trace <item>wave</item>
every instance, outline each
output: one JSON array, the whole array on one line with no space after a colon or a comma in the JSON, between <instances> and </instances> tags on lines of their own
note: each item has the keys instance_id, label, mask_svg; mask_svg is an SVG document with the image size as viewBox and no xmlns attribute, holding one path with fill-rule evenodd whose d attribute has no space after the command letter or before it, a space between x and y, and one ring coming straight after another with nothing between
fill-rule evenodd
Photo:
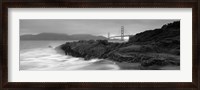
<instances>
[{"instance_id":1,"label":"wave","mask_svg":"<svg viewBox=\"0 0 200 90\"><path fill-rule=\"evenodd\" d=\"M86 61L82 58L78 58L70 56L65 55L62 53L58 52L58 49L50 48L33 48L35 49L31 49L21 50L20 53L20 70L51 70L55 71L60 70L110 70L120 69L119 66L116 65L112 62L107 60L99 59L94 59Z\"/></svg>"}]
</instances>

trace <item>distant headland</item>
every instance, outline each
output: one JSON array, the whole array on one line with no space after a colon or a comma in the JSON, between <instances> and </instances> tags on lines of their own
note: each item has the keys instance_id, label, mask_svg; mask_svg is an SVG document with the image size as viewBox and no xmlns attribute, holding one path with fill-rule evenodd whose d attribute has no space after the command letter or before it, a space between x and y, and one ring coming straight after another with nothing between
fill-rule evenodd
<instances>
[{"instance_id":1,"label":"distant headland","mask_svg":"<svg viewBox=\"0 0 200 90\"><path fill-rule=\"evenodd\" d=\"M41 34L31 35L33 34L28 34L22 35L20 36L20 40L103 40L107 39L106 37L102 36L98 36L87 34L76 34L70 35L58 33L39 33Z\"/></svg>"}]
</instances>

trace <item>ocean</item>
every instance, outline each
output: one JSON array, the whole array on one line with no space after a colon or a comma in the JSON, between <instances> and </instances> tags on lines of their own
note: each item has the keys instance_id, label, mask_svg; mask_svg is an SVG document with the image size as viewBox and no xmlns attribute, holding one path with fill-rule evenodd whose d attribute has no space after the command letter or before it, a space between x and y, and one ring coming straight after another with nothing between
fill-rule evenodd
<instances>
[{"instance_id":1,"label":"ocean","mask_svg":"<svg viewBox=\"0 0 200 90\"><path fill-rule=\"evenodd\" d=\"M118 65L113 62L109 60L99 59L94 59L85 61L83 58L78 58L66 55L64 53L60 52L58 52L55 48L58 46L67 42L73 42L71 41L41 41L43 40L37 41L33 40L29 41L22 41L21 39L20 44L20 70L37 71L41 70L45 71L49 71L68 70L119 70L120 68Z\"/></svg>"}]
</instances>

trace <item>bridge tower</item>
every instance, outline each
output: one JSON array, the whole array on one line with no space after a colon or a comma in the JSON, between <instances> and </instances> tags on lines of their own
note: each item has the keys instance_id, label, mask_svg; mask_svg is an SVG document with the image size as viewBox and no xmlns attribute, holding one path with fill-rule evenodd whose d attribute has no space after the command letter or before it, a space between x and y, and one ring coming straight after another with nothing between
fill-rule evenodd
<instances>
[{"instance_id":1,"label":"bridge tower","mask_svg":"<svg viewBox=\"0 0 200 90\"><path fill-rule=\"evenodd\" d=\"M108 32L108 37L106 38L110 39L110 32Z\"/></svg>"},{"instance_id":2,"label":"bridge tower","mask_svg":"<svg viewBox=\"0 0 200 90\"><path fill-rule=\"evenodd\" d=\"M124 41L124 26L121 26L121 40Z\"/></svg>"}]
</instances>

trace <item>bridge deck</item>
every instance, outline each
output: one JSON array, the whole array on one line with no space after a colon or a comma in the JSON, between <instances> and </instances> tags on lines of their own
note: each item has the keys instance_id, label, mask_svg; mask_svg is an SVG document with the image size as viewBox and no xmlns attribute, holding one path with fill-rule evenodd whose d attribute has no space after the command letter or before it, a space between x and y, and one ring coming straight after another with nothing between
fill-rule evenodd
<instances>
[{"instance_id":1,"label":"bridge deck","mask_svg":"<svg viewBox=\"0 0 200 90\"><path fill-rule=\"evenodd\" d=\"M121 36L112 36L108 38L120 37L125 37L134 36L132 35L125 35Z\"/></svg>"}]
</instances>

